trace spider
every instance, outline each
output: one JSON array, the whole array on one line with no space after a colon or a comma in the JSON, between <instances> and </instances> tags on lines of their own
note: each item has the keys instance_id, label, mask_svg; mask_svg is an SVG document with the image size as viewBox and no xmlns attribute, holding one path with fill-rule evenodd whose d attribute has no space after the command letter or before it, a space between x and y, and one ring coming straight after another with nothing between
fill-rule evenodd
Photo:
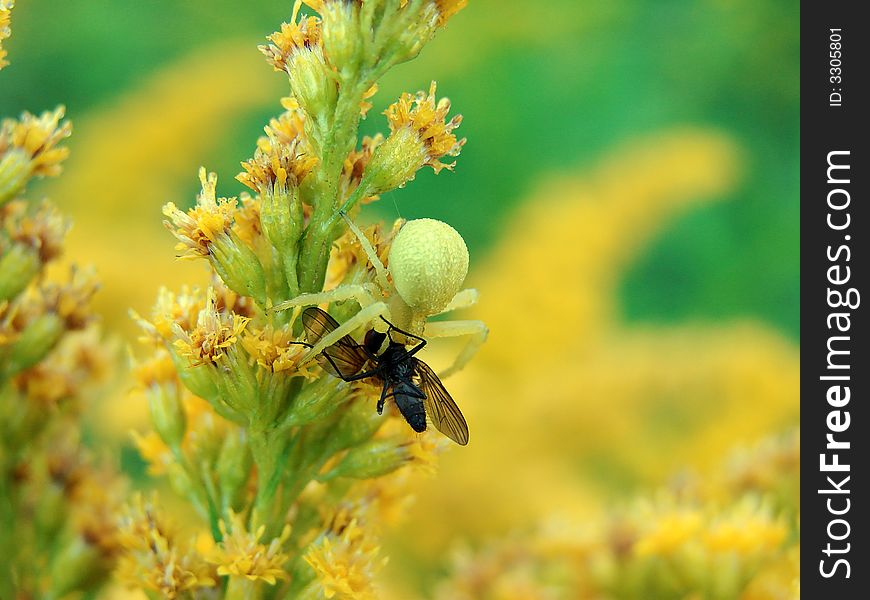
<instances>
[{"instance_id":1,"label":"spider","mask_svg":"<svg viewBox=\"0 0 870 600\"><path fill-rule=\"evenodd\" d=\"M471 306L479 299L476 289L460 289L468 270L468 252L462 237L446 223L432 219L419 219L406 222L395 237L389 252L389 272L383 264L366 236L345 213L341 213L349 228L357 238L375 271L374 281L361 284L344 284L325 292L303 294L274 306L275 311L354 299L362 308L358 313L319 339L310 350L304 360L309 360L356 329L371 324L371 328L382 328L384 322L391 322L413 335L430 338L467 337L467 342L450 367L438 374L442 379L461 370L478 350L489 334L486 325L480 320L454 320L427 322L428 317Z\"/></svg>"}]
</instances>

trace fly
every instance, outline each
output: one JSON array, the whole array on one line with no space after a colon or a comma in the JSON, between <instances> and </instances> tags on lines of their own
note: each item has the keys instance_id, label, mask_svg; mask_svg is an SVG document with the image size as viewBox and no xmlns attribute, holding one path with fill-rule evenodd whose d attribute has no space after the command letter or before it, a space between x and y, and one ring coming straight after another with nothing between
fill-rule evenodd
<instances>
[{"instance_id":1,"label":"fly","mask_svg":"<svg viewBox=\"0 0 870 600\"><path fill-rule=\"evenodd\" d=\"M397 328L384 318L389 327L385 334L372 329L368 331L362 344L358 343L348 334L323 350L317 358L321 366L332 375L348 382L373 378L383 384L377 407L378 414L382 414L386 400L392 396L402 415L414 431L421 432L427 428L427 414L436 429L460 445L467 445L469 437L467 424L461 412L434 371L424 362L414 356L427 344L426 340ZM308 344L314 345L324 336L338 328L339 323L321 308L309 307L302 312L302 321ZM392 336L393 331L420 342L408 351L405 344L395 341ZM385 350L378 352L387 338L389 343Z\"/></svg>"}]
</instances>

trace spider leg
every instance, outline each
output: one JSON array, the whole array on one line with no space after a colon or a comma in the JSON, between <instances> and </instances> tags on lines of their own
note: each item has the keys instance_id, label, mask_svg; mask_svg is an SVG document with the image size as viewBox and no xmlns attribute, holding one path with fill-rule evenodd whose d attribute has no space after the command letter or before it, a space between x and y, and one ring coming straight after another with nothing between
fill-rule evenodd
<instances>
[{"instance_id":1,"label":"spider leg","mask_svg":"<svg viewBox=\"0 0 870 600\"><path fill-rule=\"evenodd\" d=\"M443 310L435 314L443 314L452 311L470 307L476 304L479 298L479 292L473 288L467 288L458 292Z\"/></svg>"},{"instance_id":2,"label":"spider leg","mask_svg":"<svg viewBox=\"0 0 870 600\"><path fill-rule=\"evenodd\" d=\"M337 342L343 337L383 315L388 313L388 308L386 304L382 302L375 302L375 303L365 307L348 320L338 326L337 328L323 336L312 346L311 350L307 353L302 362L306 362L314 358L326 348Z\"/></svg>"},{"instance_id":3,"label":"spider leg","mask_svg":"<svg viewBox=\"0 0 870 600\"><path fill-rule=\"evenodd\" d=\"M482 321L472 320L457 320L426 323L425 334L431 338L461 337L468 336L468 341L464 347L457 356L452 365L440 373L439 377L443 379L461 370L477 352L487 337L488 329Z\"/></svg>"},{"instance_id":4,"label":"spider leg","mask_svg":"<svg viewBox=\"0 0 870 600\"><path fill-rule=\"evenodd\" d=\"M391 289L387 277L387 271L367 237L350 218L343 210L340 214L345 221L349 228L357 238L369 261L375 269L377 282L381 289L386 290Z\"/></svg>"},{"instance_id":5,"label":"spider leg","mask_svg":"<svg viewBox=\"0 0 870 600\"><path fill-rule=\"evenodd\" d=\"M365 308L377 302L374 295L369 287L363 284L345 284L325 292L315 293L305 293L298 296L275 305L270 310L274 312L285 310L292 307L303 306L309 306L343 301L352 299L359 303L361 307Z\"/></svg>"}]
</instances>

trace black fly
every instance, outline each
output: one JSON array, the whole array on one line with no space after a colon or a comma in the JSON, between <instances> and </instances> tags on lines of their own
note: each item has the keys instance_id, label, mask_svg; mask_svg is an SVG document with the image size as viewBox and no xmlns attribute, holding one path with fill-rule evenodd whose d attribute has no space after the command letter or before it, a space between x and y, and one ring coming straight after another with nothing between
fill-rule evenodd
<instances>
[{"instance_id":1,"label":"black fly","mask_svg":"<svg viewBox=\"0 0 870 600\"><path fill-rule=\"evenodd\" d=\"M385 334L372 329L367 332L363 344L357 343L349 334L324 349L318 357L320 365L331 374L348 382L374 378L383 383L381 395L377 405L378 414L382 414L386 399L392 396L404 418L415 431L420 432L426 430L426 419L428 415L436 429L460 445L467 445L469 437L467 424L459 409L433 370L424 362L413 356L427 344L424 339L397 328L384 319L389 327ZM302 320L308 344L314 345L324 336L338 328L339 323L319 307L309 307L302 312ZM396 342L391 335L393 331L420 342L408 351L404 343ZM386 349L379 354L379 350L388 337L389 343Z\"/></svg>"}]
</instances>

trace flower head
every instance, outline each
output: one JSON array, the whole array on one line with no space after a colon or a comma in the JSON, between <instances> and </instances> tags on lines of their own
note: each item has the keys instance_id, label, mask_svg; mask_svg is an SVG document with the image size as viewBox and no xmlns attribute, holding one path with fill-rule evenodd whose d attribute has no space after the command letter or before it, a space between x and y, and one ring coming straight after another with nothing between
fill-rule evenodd
<instances>
[{"instance_id":1,"label":"flower head","mask_svg":"<svg viewBox=\"0 0 870 600\"><path fill-rule=\"evenodd\" d=\"M216 583L216 579L208 565L192 549L190 544L180 544L158 510L156 499L144 500L141 495L137 495L120 520L120 539L123 550L117 570L119 578L126 583L140 586L146 590L154 591L169 599L185 597L187 592L200 588L213 587Z\"/></svg>"},{"instance_id":2,"label":"flower head","mask_svg":"<svg viewBox=\"0 0 870 600\"><path fill-rule=\"evenodd\" d=\"M188 358L192 366L216 362L225 354L226 350L237 342L239 336L245 328L250 319L236 314L226 314L217 311L215 304L215 293L213 288L209 288L205 306L199 313L195 327L188 331L177 325L172 328L177 338L173 344L179 354Z\"/></svg>"},{"instance_id":3,"label":"flower head","mask_svg":"<svg viewBox=\"0 0 870 600\"><path fill-rule=\"evenodd\" d=\"M177 294L164 287L159 289L152 313L151 322L133 313L133 317L142 328L145 333L144 341L159 342L173 340L173 331L177 327L184 331L190 331L195 328L200 312L205 306L206 298L201 289L184 286Z\"/></svg>"},{"instance_id":4,"label":"flower head","mask_svg":"<svg viewBox=\"0 0 870 600\"><path fill-rule=\"evenodd\" d=\"M235 198L216 198L217 175L213 173L207 174L205 168L200 168L199 177L202 187L195 206L186 213L177 208L171 201L163 207L163 212L172 222L164 222L180 242L176 246L181 258L196 257L209 257L211 246L220 236L227 233L232 225L237 203Z\"/></svg>"},{"instance_id":5,"label":"flower head","mask_svg":"<svg viewBox=\"0 0 870 600\"><path fill-rule=\"evenodd\" d=\"M428 93L422 91L413 96L408 93L403 94L398 101L390 106L384 113L387 117L391 132L395 133L405 127L414 132L425 147L426 155L425 164L431 166L436 173L445 168L452 169L456 163L442 164L439 159L445 156L458 156L466 138L459 139L452 133L462 123L462 115L456 115L446 122L446 118L451 106L449 99L442 98L436 102L436 82L432 81Z\"/></svg>"},{"instance_id":6,"label":"flower head","mask_svg":"<svg viewBox=\"0 0 870 600\"><path fill-rule=\"evenodd\" d=\"M251 581L261 580L273 586L279 579L288 581L289 575L283 567L291 557L281 549L290 534L290 525L285 525L280 536L271 540L268 545L259 542L265 533L265 527L261 526L254 532L248 532L240 515L230 512L229 528L223 520L219 526L224 539L215 549L208 560L217 566L217 573L224 576L241 577Z\"/></svg>"},{"instance_id":7,"label":"flower head","mask_svg":"<svg viewBox=\"0 0 870 600\"><path fill-rule=\"evenodd\" d=\"M9 63L5 60L6 56L6 51L3 49L2 44L3 40L7 39L11 34L10 22L11 18L11 10L14 6L14 0L0 0L0 71Z\"/></svg>"},{"instance_id":8,"label":"flower head","mask_svg":"<svg viewBox=\"0 0 870 600\"><path fill-rule=\"evenodd\" d=\"M94 318L90 306L90 301L100 286L92 269L78 269L74 267L70 269L70 277L68 282L64 284L47 284L39 290L37 301L44 312L52 312L61 318L68 330L77 330L84 329Z\"/></svg>"},{"instance_id":9,"label":"flower head","mask_svg":"<svg viewBox=\"0 0 870 600\"><path fill-rule=\"evenodd\" d=\"M304 17L297 22L295 18L289 23L282 23L280 30L267 37L271 44L259 46L260 51L267 57L267 61L278 71L289 71L288 64L292 62L294 55L299 52L309 50L320 45L322 36L321 21L318 17Z\"/></svg>"},{"instance_id":10,"label":"flower head","mask_svg":"<svg viewBox=\"0 0 870 600\"><path fill-rule=\"evenodd\" d=\"M261 329L248 329L240 342L251 357L262 367L271 372L295 371L300 369L301 358L305 353L306 347L296 343L296 340L287 329L278 329L268 326Z\"/></svg>"},{"instance_id":11,"label":"flower head","mask_svg":"<svg viewBox=\"0 0 870 600\"><path fill-rule=\"evenodd\" d=\"M414 95L404 92L397 102L389 106L384 113L387 117L391 133L389 137L376 151L369 165L367 176L373 193L380 193L402 186L414 178L417 171L425 165L431 166L437 174L443 169L453 170L456 162L444 163L440 160L446 156L458 156L466 140L457 138L453 132L462 122L462 115L455 115L449 120L450 101L446 98L435 101L436 82L432 81L428 94L422 91Z\"/></svg>"},{"instance_id":12,"label":"flower head","mask_svg":"<svg viewBox=\"0 0 870 600\"><path fill-rule=\"evenodd\" d=\"M70 222L59 212L55 206L46 201L42 203L37 211L33 214L27 213L25 202L10 202L5 208L8 217L4 219L5 228L10 239L32 248L37 254L40 260L44 264L58 257L61 253L63 240L70 226Z\"/></svg>"},{"instance_id":13,"label":"flower head","mask_svg":"<svg viewBox=\"0 0 870 600\"><path fill-rule=\"evenodd\" d=\"M68 121L61 123L65 108L60 106L52 112L44 112L39 118L25 111L19 120L7 119L0 122L0 205L12 198L23 189L29 179L33 177L56 176L61 172L61 164L69 154L68 148L60 145L61 141L71 134L72 126Z\"/></svg>"},{"instance_id":14,"label":"flower head","mask_svg":"<svg viewBox=\"0 0 870 600\"><path fill-rule=\"evenodd\" d=\"M377 571L385 564L386 560L378 558L380 549L372 540L372 534L352 512L345 508L340 508L328 519L327 532L312 544L304 556L304 560L309 564L316 574L324 596L328 598L338 597L365 600L376 598L373 578Z\"/></svg>"},{"instance_id":15,"label":"flower head","mask_svg":"<svg viewBox=\"0 0 870 600\"><path fill-rule=\"evenodd\" d=\"M272 132L270 127L266 127L267 137L260 140L253 158L242 163L244 172L236 177L239 181L253 190L265 194L275 188L298 187L303 179L311 172L318 160L307 147L304 139L297 137L287 141L286 136Z\"/></svg>"}]
</instances>

